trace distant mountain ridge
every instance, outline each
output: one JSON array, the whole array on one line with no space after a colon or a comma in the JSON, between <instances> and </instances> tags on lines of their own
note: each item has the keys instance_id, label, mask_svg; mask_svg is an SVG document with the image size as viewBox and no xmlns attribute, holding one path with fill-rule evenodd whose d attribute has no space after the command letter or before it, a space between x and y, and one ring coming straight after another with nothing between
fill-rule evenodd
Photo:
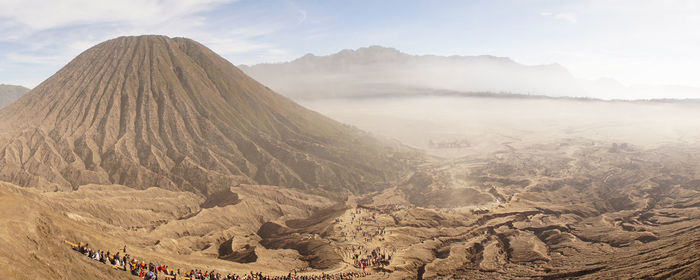
<instances>
[{"instance_id":1,"label":"distant mountain ridge","mask_svg":"<svg viewBox=\"0 0 700 280\"><path fill-rule=\"evenodd\" d=\"M20 86L12 85L0 84L0 108L2 108L17 100L18 99L30 90L30 89Z\"/></svg>"},{"instance_id":2,"label":"distant mountain ridge","mask_svg":"<svg viewBox=\"0 0 700 280\"><path fill-rule=\"evenodd\" d=\"M317 56L309 54L289 62L271 64L241 65L240 69L255 79L267 85L274 90L294 99L304 99L361 97L414 95L422 91L429 95L433 92L492 93L496 96L501 93L532 96L637 100L639 99L673 99L700 98L700 88L672 86L649 86L641 85L625 86L612 79L589 80L577 79L561 64L525 65L516 62L509 58L484 55L478 56L456 56L410 55L393 48L372 46L353 50L343 50L337 53L325 56Z\"/></svg>"},{"instance_id":3,"label":"distant mountain ridge","mask_svg":"<svg viewBox=\"0 0 700 280\"><path fill-rule=\"evenodd\" d=\"M572 75L564 68L557 64L533 66L521 65L507 58L490 56L455 56L445 57L429 55L419 56L406 54L392 48L374 46L355 50L344 50L330 56L316 56L309 54L290 62L275 64L260 64L252 66L239 66L245 73L293 99L384 95L388 93L397 93L410 88L476 92L509 92L525 94L539 94L553 96L566 95L561 93L569 90L565 85L576 82ZM583 94L576 92L571 95Z\"/></svg>"}]
</instances>

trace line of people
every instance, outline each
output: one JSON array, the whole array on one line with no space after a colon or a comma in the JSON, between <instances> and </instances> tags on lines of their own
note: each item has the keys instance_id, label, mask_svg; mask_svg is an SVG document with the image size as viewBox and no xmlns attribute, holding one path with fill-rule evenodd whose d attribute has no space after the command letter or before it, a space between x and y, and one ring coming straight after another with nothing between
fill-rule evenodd
<instances>
[{"instance_id":1,"label":"line of people","mask_svg":"<svg viewBox=\"0 0 700 280\"><path fill-rule=\"evenodd\" d=\"M165 265L160 265L150 262L140 261L126 254L126 245L122 252L111 253L110 251L94 250L87 243L83 245L82 243L76 244L65 242L71 245L72 249L96 261L111 265L113 268L129 272L133 275L146 280L172 279L197 280L346 280L355 279L372 274L366 271L334 273L309 274L299 275L294 271L286 275L277 276L265 275L261 272L252 272L240 275L233 273L229 273L224 275L215 271L190 270L189 272L181 272L180 269L172 269Z\"/></svg>"},{"instance_id":2,"label":"line of people","mask_svg":"<svg viewBox=\"0 0 700 280\"><path fill-rule=\"evenodd\" d=\"M341 237L345 237L348 242L347 237L351 237L353 241L360 244L351 246L352 254L352 260L355 267L360 268L364 271L368 268L382 268L390 265L392 256L379 247L385 242L386 226L379 225L377 214L383 214L382 211L376 208L364 207L358 207L351 212L348 226L338 225L341 232ZM338 218L335 223L342 223L342 219ZM375 247L371 251L367 248ZM347 235L345 229L350 231Z\"/></svg>"}]
</instances>

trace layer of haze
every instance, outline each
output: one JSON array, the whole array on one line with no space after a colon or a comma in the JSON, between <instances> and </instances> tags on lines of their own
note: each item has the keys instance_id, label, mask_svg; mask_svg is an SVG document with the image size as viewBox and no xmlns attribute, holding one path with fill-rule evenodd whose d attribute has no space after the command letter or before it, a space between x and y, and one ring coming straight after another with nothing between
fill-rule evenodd
<instances>
[{"instance_id":1,"label":"layer of haze","mask_svg":"<svg viewBox=\"0 0 700 280\"><path fill-rule=\"evenodd\" d=\"M405 97L401 98L336 99L301 101L303 105L341 121L382 136L395 139L412 146L427 150L431 154L448 157L483 154L507 148L506 144L517 147L555 142L559 139L580 138L613 143L627 143L649 148L667 144L696 144L700 135L700 111L697 103L625 102L611 102L543 99L452 97ZM437 148L429 144L434 143L467 142L470 146L459 148Z\"/></svg>"}]
</instances>

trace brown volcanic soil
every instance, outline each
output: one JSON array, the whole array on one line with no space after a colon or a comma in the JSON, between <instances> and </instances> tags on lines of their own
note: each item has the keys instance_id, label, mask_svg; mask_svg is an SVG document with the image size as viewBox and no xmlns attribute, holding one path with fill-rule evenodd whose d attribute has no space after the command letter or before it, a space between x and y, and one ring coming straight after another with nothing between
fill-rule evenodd
<instances>
[{"instance_id":1,"label":"brown volcanic soil","mask_svg":"<svg viewBox=\"0 0 700 280\"><path fill-rule=\"evenodd\" d=\"M156 187L172 190L183 190L206 195L229 187L237 183L252 183L288 186L312 190L319 189L337 194L376 190L398 175L405 166L398 157L408 150L392 143L382 142L359 130L336 122L298 105L251 79L230 63L198 43L189 39L158 36L119 37L98 45L82 53L57 73L16 102L0 111L0 179L21 185L50 190L71 190L85 184L119 184L141 189Z\"/></svg>"},{"instance_id":2,"label":"brown volcanic soil","mask_svg":"<svg viewBox=\"0 0 700 280\"><path fill-rule=\"evenodd\" d=\"M100 249L121 248L125 243L134 256L185 269L196 268L226 272L264 271L280 276L292 270L308 273L352 271L353 246L379 247L393 256L392 264L373 273L368 279L694 279L700 275L700 192L697 188L699 165L694 159L700 152L696 147L678 145L645 150L629 146L623 151L611 149L612 144L598 144L587 141L566 140L562 143L501 151L491 156L425 164L418 172L424 181L408 176L404 183L382 192L350 198L343 203L291 189L273 186L241 185L227 190L239 202L203 209L204 198L190 193L153 188L140 190L119 186L84 186L73 192L42 193L5 184L0 189L3 229L0 233L0 273L20 279L33 279L56 273L70 279L118 278L123 276L74 253L61 242L65 239L89 242ZM422 186L426 195L449 188L442 183L471 190L492 198L475 204L469 199L455 209L453 199L441 207L417 207L410 202ZM363 241L357 230L358 225L365 232L385 228L384 240ZM32 269L32 274L22 275L23 269ZM374 216L373 223L359 218Z\"/></svg>"},{"instance_id":3,"label":"brown volcanic soil","mask_svg":"<svg viewBox=\"0 0 700 280\"><path fill-rule=\"evenodd\" d=\"M283 223L288 219L297 219L312 216L316 212L334 205L329 199L302 193L296 190L269 186L239 186L232 189L242 201L238 204L204 209L198 207L202 199L188 192L174 192L156 188L137 190L121 186L87 186L73 192L42 193L0 182L0 206L3 212L0 222L3 226L0 232L0 273L14 279L131 279L123 272L115 272L107 266L95 263L71 250L63 241L88 242L94 247L114 252L126 245L129 253L139 259L161 263L188 270L196 268L228 272L245 273L253 270L286 275L291 269L306 270L309 265L296 250L268 250L259 244L260 238L255 233L265 220Z\"/></svg>"},{"instance_id":4,"label":"brown volcanic soil","mask_svg":"<svg viewBox=\"0 0 700 280\"><path fill-rule=\"evenodd\" d=\"M427 189L441 189L440 180L456 173L462 174L458 181L484 193L492 194L501 201L496 204L485 203L469 207L435 210L401 210L390 213L394 222L389 226L388 244L399 248L388 274L379 277L402 279L416 277L423 279L561 279L572 278L595 279L698 279L700 272L700 195L696 187L700 166L695 158L700 154L698 147L679 144L644 150L628 145L594 143L589 141L564 140L550 145L541 145L515 150L508 148L482 159L470 158L427 166L431 180L421 180ZM414 197L415 179L393 192L402 192L406 199ZM383 201L375 199L374 204L381 205Z\"/></svg>"}]
</instances>

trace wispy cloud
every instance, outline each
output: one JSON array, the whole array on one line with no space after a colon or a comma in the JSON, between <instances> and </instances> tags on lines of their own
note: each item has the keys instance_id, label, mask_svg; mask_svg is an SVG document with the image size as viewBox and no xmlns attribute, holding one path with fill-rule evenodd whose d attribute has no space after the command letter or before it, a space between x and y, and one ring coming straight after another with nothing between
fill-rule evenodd
<instances>
[{"instance_id":1,"label":"wispy cloud","mask_svg":"<svg viewBox=\"0 0 700 280\"><path fill-rule=\"evenodd\" d=\"M63 60L63 57L58 55L36 55L19 53L15 52L7 53L6 52L5 56L8 60L14 63L27 64L42 64L40 65L49 64L54 64Z\"/></svg>"},{"instance_id":2,"label":"wispy cloud","mask_svg":"<svg viewBox=\"0 0 700 280\"><path fill-rule=\"evenodd\" d=\"M298 22L300 24L306 21L307 15L307 11L302 9L299 9L298 7L297 12L299 13L299 17Z\"/></svg>"},{"instance_id":3,"label":"wispy cloud","mask_svg":"<svg viewBox=\"0 0 700 280\"><path fill-rule=\"evenodd\" d=\"M540 15L545 17L549 17L557 20L561 20L566 21L570 23L575 24L578 22L576 15L572 13L557 13L545 12L541 12Z\"/></svg>"},{"instance_id":4,"label":"wispy cloud","mask_svg":"<svg viewBox=\"0 0 700 280\"><path fill-rule=\"evenodd\" d=\"M132 24L147 25L157 24L188 15L212 9L220 5L234 0L133 0L107 1L81 0L51 1L37 0L5 0L0 3L0 19L26 27L32 30L43 30L74 25L109 22L119 22Z\"/></svg>"},{"instance_id":5,"label":"wispy cloud","mask_svg":"<svg viewBox=\"0 0 700 280\"><path fill-rule=\"evenodd\" d=\"M278 32L295 24L302 24L306 19L308 12L295 4L287 10L281 10L277 16L268 16L269 10L255 8L256 2L244 2L236 0L131 0L109 1L81 0L1 0L0 5L0 66L13 68L34 66L51 69L43 72L52 72L64 65L81 52L98 43L115 37L129 35L157 34L175 37L187 37L199 41L235 63L254 62L243 58L291 59L292 53L265 39ZM35 78L41 80L47 77Z\"/></svg>"}]
</instances>

